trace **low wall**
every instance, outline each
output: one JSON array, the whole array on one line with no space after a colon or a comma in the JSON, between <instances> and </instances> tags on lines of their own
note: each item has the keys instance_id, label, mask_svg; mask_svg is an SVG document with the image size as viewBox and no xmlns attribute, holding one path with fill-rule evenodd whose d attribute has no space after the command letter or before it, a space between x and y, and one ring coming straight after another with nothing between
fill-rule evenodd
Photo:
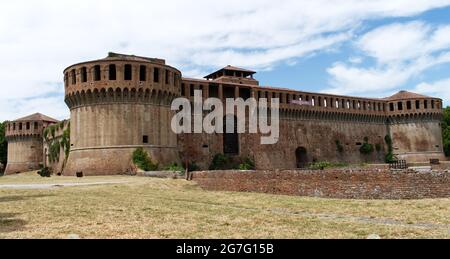
<instances>
[{"instance_id":1,"label":"low wall","mask_svg":"<svg viewBox=\"0 0 450 259\"><path fill-rule=\"evenodd\" d=\"M193 173L193 180L199 184L203 189L217 191L256 192L275 194L344 199L414 199L437 198L450 198L450 172L419 173L410 171L392 172L388 170L379 169L347 170L303 171L294 171L290 170L282 171L206 171Z\"/></svg>"}]
</instances>

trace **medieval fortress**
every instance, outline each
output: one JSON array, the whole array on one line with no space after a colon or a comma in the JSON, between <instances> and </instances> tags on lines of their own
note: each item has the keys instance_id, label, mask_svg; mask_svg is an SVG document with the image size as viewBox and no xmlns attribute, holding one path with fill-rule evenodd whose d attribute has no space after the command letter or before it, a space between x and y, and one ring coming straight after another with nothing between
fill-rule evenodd
<instances>
[{"instance_id":1,"label":"medieval fortress","mask_svg":"<svg viewBox=\"0 0 450 259\"><path fill-rule=\"evenodd\" d=\"M64 71L65 102L70 110L70 120L60 122L39 113L7 123L6 135L8 144L8 160L6 175L37 169L41 166L48 166L56 173L70 176L80 172L87 175L123 174L129 172L132 165L132 153L138 148L143 147L153 160L162 166L174 163L196 163L200 169L208 169L215 154L226 154L232 157L251 158L258 169L296 169L312 162L327 161L353 163L384 163L386 153L391 149L397 158L409 162L428 162L432 160L445 160L441 127L443 108L441 99L403 91L387 98L362 98L313 93L263 86L254 78L254 71L228 66L201 79L184 78L181 71L166 64L166 60L110 53L107 58L72 65ZM280 134L278 143L271 145L260 145L261 134L175 134L171 129L171 121L176 112L171 110L172 100L183 96L193 101L195 90L201 90L205 99L212 97L223 100L227 98L260 99L280 99ZM369 154L361 154L361 146L368 143L377 149ZM391 139L392 143L386 143L387 135Z\"/></svg>"}]
</instances>

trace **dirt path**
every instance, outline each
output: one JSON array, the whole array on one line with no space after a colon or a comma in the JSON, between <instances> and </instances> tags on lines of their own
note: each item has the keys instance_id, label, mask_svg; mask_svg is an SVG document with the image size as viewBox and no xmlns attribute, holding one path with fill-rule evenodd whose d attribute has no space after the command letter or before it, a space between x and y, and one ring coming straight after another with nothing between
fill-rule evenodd
<instances>
[{"instance_id":1,"label":"dirt path","mask_svg":"<svg viewBox=\"0 0 450 259\"><path fill-rule=\"evenodd\" d=\"M113 181L111 182L103 182L81 183L64 183L42 184L14 184L0 185L0 189L25 190L37 190L59 188L69 187L90 186L103 185L120 184L124 184L131 183L128 181Z\"/></svg>"}]
</instances>

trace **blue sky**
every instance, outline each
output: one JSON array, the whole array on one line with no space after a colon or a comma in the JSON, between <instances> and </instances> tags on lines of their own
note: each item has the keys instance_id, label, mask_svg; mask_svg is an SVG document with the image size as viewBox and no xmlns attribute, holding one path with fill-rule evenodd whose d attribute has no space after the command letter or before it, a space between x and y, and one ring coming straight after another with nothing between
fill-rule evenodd
<instances>
[{"instance_id":1,"label":"blue sky","mask_svg":"<svg viewBox=\"0 0 450 259\"><path fill-rule=\"evenodd\" d=\"M166 59L169 64L178 68L188 77L201 77L214 70L229 64L258 71L257 78L262 85L285 87L299 90L371 97L386 97L400 90L408 90L443 98L446 105L450 104L450 0L261 0L228 0L226 5L219 1L203 0L189 1L181 0L151 1L129 0L87 0L67 1L47 0L37 1L17 0L3 3L0 12L0 84L2 91L0 97L0 120L10 120L36 112L41 112L59 119L69 118L69 112L64 103L63 72L65 67L78 62L105 57L109 51Z\"/></svg>"}]
</instances>

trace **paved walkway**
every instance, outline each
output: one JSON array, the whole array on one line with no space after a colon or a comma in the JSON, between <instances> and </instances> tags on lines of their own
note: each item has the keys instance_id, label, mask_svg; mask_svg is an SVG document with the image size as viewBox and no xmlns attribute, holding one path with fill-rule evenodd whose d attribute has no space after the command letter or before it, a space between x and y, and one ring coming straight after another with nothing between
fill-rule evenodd
<instances>
[{"instance_id":1,"label":"paved walkway","mask_svg":"<svg viewBox=\"0 0 450 259\"><path fill-rule=\"evenodd\" d=\"M16 184L0 185L0 189L5 189L22 190L26 190L47 189L58 188L69 187L90 186L102 185L119 184L123 184L130 183L127 181L118 181L114 182L104 182L82 183L64 183L42 184Z\"/></svg>"}]
</instances>

